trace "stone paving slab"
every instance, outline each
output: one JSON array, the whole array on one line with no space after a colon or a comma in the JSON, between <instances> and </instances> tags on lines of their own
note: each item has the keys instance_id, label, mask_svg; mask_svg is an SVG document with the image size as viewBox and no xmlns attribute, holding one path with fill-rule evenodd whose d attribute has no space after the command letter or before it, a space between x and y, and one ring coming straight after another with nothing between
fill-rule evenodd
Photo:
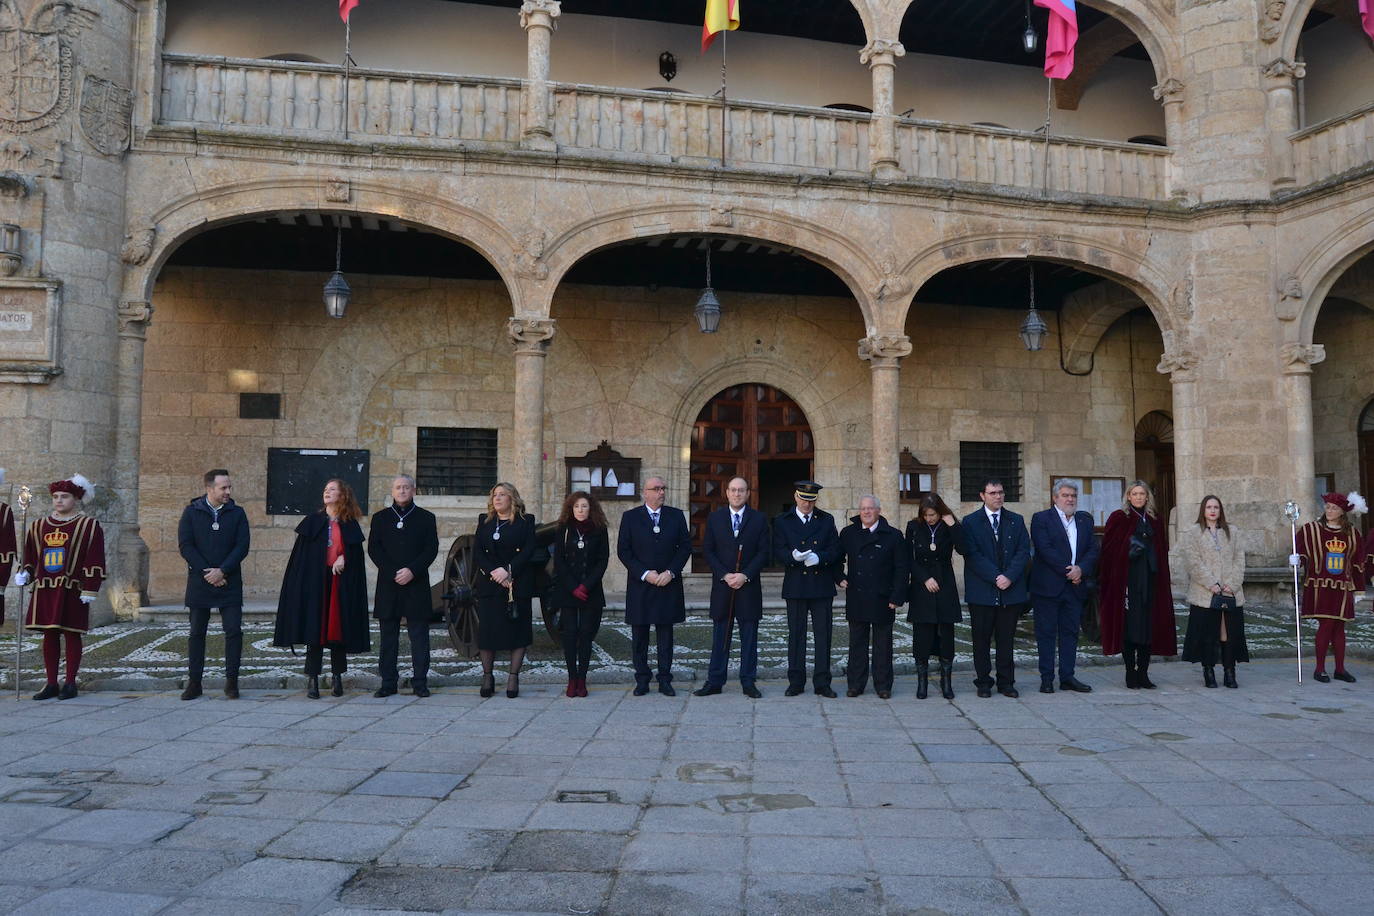
<instances>
[{"instance_id":1,"label":"stone paving slab","mask_svg":"<svg viewBox=\"0 0 1374 916\"><path fill-rule=\"evenodd\" d=\"M1193 666L1155 665L1156 691L1127 691L1116 668L1085 671L1094 693L978 699L959 676L956 700L915 700L911 678L898 678L892 700L801 697L633 697L624 686L597 686L587 699L568 699L554 686L529 685L517 700L479 698L472 687L445 687L426 700L355 693L314 701L280 690L250 690L235 703L215 696L184 704L174 692L86 694L67 702L0 701L0 911L22 913L296 914L353 913L711 914L1088 913L1358 913L1374 898L1374 669L1357 662L1358 684L1296 684L1286 661L1258 661L1241 669L1242 690L1205 690Z\"/></svg>"}]
</instances>

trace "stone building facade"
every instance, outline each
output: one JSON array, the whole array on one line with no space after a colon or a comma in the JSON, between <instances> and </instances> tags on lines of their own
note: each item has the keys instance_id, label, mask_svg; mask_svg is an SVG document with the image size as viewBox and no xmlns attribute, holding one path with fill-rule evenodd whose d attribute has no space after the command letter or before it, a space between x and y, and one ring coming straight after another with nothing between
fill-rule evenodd
<instances>
[{"instance_id":1,"label":"stone building facade","mask_svg":"<svg viewBox=\"0 0 1374 916\"><path fill-rule=\"evenodd\" d=\"M1278 512L1286 497L1311 503L1318 474L1344 490L1361 483L1361 427L1374 387L1369 340L1374 225L1374 50L1342 13L1312 29L1312 0L1102 1L1103 24L1083 34L1078 83L1054 89L1056 129L1038 135L1027 105L1002 104L1001 115L961 117L1006 78L1010 98L1046 89L1035 68L958 63L964 84L925 86L907 73L932 66L900 41L915 12L904 0L852 0L865 41L842 66L833 43L765 36L777 66L740 67L754 101L732 102L723 166L720 109L700 63L682 64L696 92L649 92L617 54L598 53L597 34L624 34L625 58L675 43L686 63L696 29L631 21L590 23L547 0L508 7L423 0L388 0L392 46L378 39L346 84L340 67L308 61L340 27L331 10L284 14L267 3L245 3L231 26L216 30L219 4L158 0L2 1L0 29L43 65L40 74L9 72L0 101L0 216L12 271L0 280L0 453L12 479L33 485L78 469L105 485L94 506L114 545L107 613L179 598L174 521L206 466L230 465L256 531L250 589L272 592L296 518L266 513L267 448L365 448L371 456L370 502L382 504L389 474L413 468L418 427L496 428L496 474L517 484L541 519L555 512L565 489L564 461L606 443L668 478L672 503L690 502L693 424L718 391L752 383L784 392L806 416L814 472L838 515L872 490L902 523L912 510L898 499L903 448L938 469L940 492L957 501L963 442L1017 442L1025 512L1045 504L1050 475L1133 479L1138 471L1137 428L1151 414L1171 419L1175 500L1185 522L1204 493L1221 494L1261 567L1287 553ZM354 298L344 319L327 318L319 300L321 272L213 268L177 263L177 250L206 232L284 216L393 223L465 245L491 266L492 280L349 273ZM743 243L803 257L837 277L847 295L732 294L719 334L700 335L690 309L698 291L567 282L579 265L615 246L685 239ZM1008 262L1067 267L1095 278L1054 304L1047 348L1027 353L1015 334L1025 311L930 302L920 291L946 272ZM437 34L467 14L465 36L481 74L449 75L428 39L407 54L403 34ZM445 494L424 499L440 511L447 538L471 525L485 499ZM240 418L238 394L280 393L280 419ZM367 0L355 13L355 58L365 46ZM853 99L859 85L867 114L818 106ZM1125 34L1148 61L1115 55ZM254 47L245 33L283 43Z\"/></svg>"}]
</instances>

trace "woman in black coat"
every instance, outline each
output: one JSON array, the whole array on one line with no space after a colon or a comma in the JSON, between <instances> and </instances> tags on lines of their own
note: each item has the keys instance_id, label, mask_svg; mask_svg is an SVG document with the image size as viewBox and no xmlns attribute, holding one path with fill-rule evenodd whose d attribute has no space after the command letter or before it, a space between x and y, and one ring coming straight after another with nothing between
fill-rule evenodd
<instances>
[{"instance_id":1,"label":"woman in black coat","mask_svg":"<svg viewBox=\"0 0 1374 916\"><path fill-rule=\"evenodd\" d=\"M916 518L907 523L905 538L911 562L908 621L913 624L913 650L918 678L917 698L924 699L928 696L929 659L938 644L941 695L953 700L952 671L954 652L954 625L962 619L957 583L952 562L953 552L966 553L962 526L939 496L932 493L921 499Z\"/></svg>"},{"instance_id":2,"label":"woman in black coat","mask_svg":"<svg viewBox=\"0 0 1374 916\"><path fill-rule=\"evenodd\" d=\"M562 639L569 680L565 693L567 697L587 697L586 680L593 641L599 629L605 600L602 582L609 560L608 526L603 510L594 496L582 491L574 491L565 498L552 547L554 564L554 580L552 588L552 605L558 612Z\"/></svg>"},{"instance_id":3,"label":"woman in black coat","mask_svg":"<svg viewBox=\"0 0 1374 916\"><path fill-rule=\"evenodd\" d=\"M536 550L536 521L533 515L526 514L524 502L513 485L501 481L489 493L488 511L479 517L474 546L477 575L474 588L478 618L478 649L483 671L481 697L491 697L495 690L493 670L495 651L508 649L511 653L506 695L513 699L519 695L519 675L527 647L532 644L531 601L535 591L535 565L531 562Z\"/></svg>"},{"instance_id":4,"label":"woman in black coat","mask_svg":"<svg viewBox=\"0 0 1374 916\"><path fill-rule=\"evenodd\" d=\"M342 676L347 669L347 653L369 653L370 643L362 529L358 521L362 513L350 486L340 479L330 479L323 490L323 509L304 518L296 529L296 540L286 568L280 594L273 645L280 647L306 646L305 671L309 698L318 698L324 647L330 648L333 696L343 696Z\"/></svg>"}]
</instances>

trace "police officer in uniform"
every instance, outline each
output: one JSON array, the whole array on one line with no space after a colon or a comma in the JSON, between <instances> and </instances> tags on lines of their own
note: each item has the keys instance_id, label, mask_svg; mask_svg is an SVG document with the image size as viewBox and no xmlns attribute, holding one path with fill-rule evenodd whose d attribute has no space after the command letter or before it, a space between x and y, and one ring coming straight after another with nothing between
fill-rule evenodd
<instances>
[{"instance_id":1,"label":"police officer in uniform","mask_svg":"<svg viewBox=\"0 0 1374 916\"><path fill-rule=\"evenodd\" d=\"M806 683L806 655L809 619L815 642L812 684L815 694L830 698L837 696L831 687L831 647L834 599L836 592L833 567L841 554L833 516L815 506L822 486L815 481L805 480L794 483L795 508L782 513L773 522L773 551L775 558L785 569L782 595L787 605L788 625L788 685L785 696L796 696L804 691Z\"/></svg>"}]
</instances>

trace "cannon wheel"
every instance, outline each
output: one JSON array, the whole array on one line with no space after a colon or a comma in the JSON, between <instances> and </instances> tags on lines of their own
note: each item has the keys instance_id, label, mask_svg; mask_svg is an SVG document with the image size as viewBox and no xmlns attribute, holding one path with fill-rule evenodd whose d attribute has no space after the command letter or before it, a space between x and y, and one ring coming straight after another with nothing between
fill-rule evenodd
<instances>
[{"instance_id":1,"label":"cannon wheel","mask_svg":"<svg viewBox=\"0 0 1374 916\"><path fill-rule=\"evenodd\" d=\"M474 535L459 535L451 545L446 559L443 579L436 586L435 610L445 621L453 648L463 657L474 658L477 654L478 619L475 604L470 599L463 604L451 597L462 587L473 588L476 576ZM562 640L557 631L554 610L544 598L552 573L552 558L536 577L537 602L546 631L556 644ZM536 537L541 546L547 546L552 540L555 525L543 525L537 530Z\"/></svg>"}]
</instances>

